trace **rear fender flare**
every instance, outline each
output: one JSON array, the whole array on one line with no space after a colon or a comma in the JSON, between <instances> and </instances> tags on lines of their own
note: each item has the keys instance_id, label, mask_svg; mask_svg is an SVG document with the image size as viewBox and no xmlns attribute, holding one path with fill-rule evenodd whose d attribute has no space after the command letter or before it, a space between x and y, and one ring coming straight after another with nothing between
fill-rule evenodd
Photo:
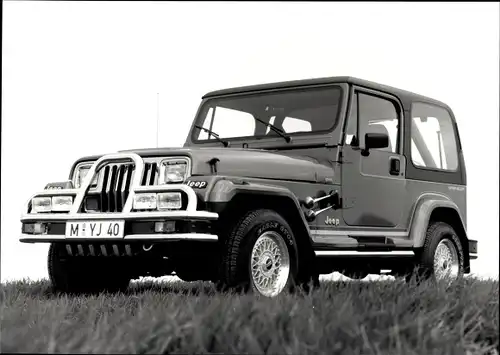
<instances>
[{"instance_id":1,"label":"rear fender flare","mask_svg":"<svg viewBox=\"0 0 500 355\"><path fill-rule=\"evenodd\" d=\"M421 195L417 202L415 210L412 219L409 236L413 243L413 248L422 248L425 242L426 233L432 213L438 208L450 209L456 212L460 220L462 231L456 230L457 233L463 232L465 235L465 239L468 240L464 220L457 205L447 197L443 195L432 193ZM463 247L467 248L467 244Z\"/></svg>"}]
</instances>

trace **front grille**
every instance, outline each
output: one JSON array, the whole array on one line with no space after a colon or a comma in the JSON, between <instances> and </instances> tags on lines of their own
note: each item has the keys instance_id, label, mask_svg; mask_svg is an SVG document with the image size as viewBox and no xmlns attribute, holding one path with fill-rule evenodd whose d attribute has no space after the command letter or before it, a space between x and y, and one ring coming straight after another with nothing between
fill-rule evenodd
<instances>
[{"instance_id":1,"label":"front grille","mask_svg":"<svg viewBox=\"0 0 500 355\"><path fill-rule=\"evenodd\" d=\"M122 212L125 203L129 194L131 182L133 178L135 170L134 164L128 163L120 163L118 164L108 164L101 170L100 177L100 182L96 188L87 192L82 210L88 212ZM141 182L141 186L148 186L157 184L158 180L159 171L157 163L144 163L144 170ZM92 209L86 208L90 198L95 203Z\"/></svg>"}]
</instances>

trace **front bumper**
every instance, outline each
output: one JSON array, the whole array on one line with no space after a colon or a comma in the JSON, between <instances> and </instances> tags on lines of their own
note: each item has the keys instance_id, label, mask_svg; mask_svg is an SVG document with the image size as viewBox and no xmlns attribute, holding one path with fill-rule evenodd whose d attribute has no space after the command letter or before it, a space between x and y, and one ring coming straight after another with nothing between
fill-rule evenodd
<instances>
[{"instance_id":1,"label":"front bumper","mask_svg":"<svg viewBox=\"0 0 500 355\"><path fill-rule=\"evenodd\" d=\"M210 222L218 219L218 213L197 210L197 196L192 188L183 184L167 185L139 186L145 163L139 155L132 153L107 155L102 157L94 163L81 187L76 189L45 190L32 196L26 204L23 215L21 216L22 230L20 242L29 243L71 242L75 241L84 242L111 242L150 241L158 242L186 240L195 241L218 241L217 235L210 233ZM88 213L80 212L87 191L96 173L107 164L123 161L132 161L135 166L135 174L130 186L130 190L122 211L117 213ZM187 205L184 210L164 211L136 212L132 210L132 205L135 194L141 192L164 192L166 191L182 191L187 197ZM124 221L124 235L120 237L92 237L84 238L66 237L65 232L66 223L71 222L88 222L116 221ZM69 213L29 213L32 198L42 196L56 196L59 195L72 195L76 197ZM168 233L154 232L154 222L166 222L174 221L180 228ZM34 225L38 225L40 230L30 229ZM27 229L31 230L28 234Z\"/></svg>"},{"instance_id":2,"label":"front bumper","mask_svg":"<svg viewBox=\"0 0 500 355\"><path fill-rule=\"evenodd\" d=\"M218 241L218 235L197 233L172 233L168 234L141 234L127 235L120 239L106 238L82 238L78 239L74 238L69 239L62 235L53 235L49 236L45 235L41 235L21 234L20 241L24 243L40 243L69 242L73 243L78 242L83 243L87 242L92 243L103 243L112 242L116 244L121 242L126 243L131 242L156 243L160 242L181 241Z\"/></svg>"}]
</instances>

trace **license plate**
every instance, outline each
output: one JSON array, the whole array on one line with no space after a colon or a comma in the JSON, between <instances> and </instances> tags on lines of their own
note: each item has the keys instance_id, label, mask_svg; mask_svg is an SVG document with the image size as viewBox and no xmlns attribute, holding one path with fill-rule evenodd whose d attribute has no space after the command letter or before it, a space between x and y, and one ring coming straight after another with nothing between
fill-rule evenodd
<instances>
[{"instance_id":1,"label":"license plate","mask_svg":"<svg viewBox=\"0 0 500 355\"><path fill-rule=\"evenodd\" d=\"M123 238L124 234L124 221L86 221L84 222L67 222L65 234L67 238Z\"/></svg>"}]
</instances>

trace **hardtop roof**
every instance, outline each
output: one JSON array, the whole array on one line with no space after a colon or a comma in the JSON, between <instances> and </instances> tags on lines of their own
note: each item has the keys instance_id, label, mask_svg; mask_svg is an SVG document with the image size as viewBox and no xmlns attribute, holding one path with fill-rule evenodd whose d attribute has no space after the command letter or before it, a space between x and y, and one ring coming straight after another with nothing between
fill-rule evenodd
<instances>
[{"instance_id":1,"label":"hardtop roof","mask_svg":"<svg viewBox=\"0 0 500 355\"><path fill-rule=\"evenodd\" d=\"M421 95L405 90L374 82L350 76L337 76L333 77L329 77L307 79L270 83L253 85L230 88L212 91L204 95L202 99L235 94L238 94L289 88L345 83L379 91L394 95L402 101L422 101L435 104L440 106L449 107L444 103L432 98Z\"/></svg>"}]
</instances>

